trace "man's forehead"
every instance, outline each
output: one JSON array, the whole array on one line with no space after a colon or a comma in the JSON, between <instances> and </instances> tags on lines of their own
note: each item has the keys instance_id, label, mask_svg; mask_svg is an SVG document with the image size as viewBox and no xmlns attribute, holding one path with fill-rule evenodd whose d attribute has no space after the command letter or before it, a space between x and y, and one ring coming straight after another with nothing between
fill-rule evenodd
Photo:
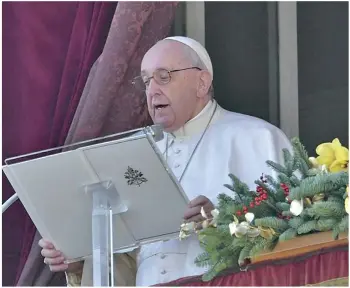
<instances>
[{"instance_id":1,"label":"man's forehead","mask_svg":"<svg viewBox=\"0 0 350 288\"><path fill-rule=\"evenodd\" d=\"M154 70L162 68L170 70L175 68L182 64L185 60L185 57L183 47L180 46L183 44L172 41L166 40L162 40L152 47L145 55L142 61L141 66L141 72L148 72L148 70Z\"/></svg>"}]
</instances>

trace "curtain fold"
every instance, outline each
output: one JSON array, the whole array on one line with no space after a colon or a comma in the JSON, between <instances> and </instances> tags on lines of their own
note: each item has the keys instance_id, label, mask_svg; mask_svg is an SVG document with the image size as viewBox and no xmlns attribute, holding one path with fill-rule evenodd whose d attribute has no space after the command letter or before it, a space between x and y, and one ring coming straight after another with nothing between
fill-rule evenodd
<instances>
[{"instance_id":1,"label":"curtain fold","mask_svg":"<svg viewBox=\"0 0 350 288\"><path fill-rule=\"evenodd\" d=\"M117 7L103 53L99 59L88 87L85 89L69 132L66 143L71 143L111 134L142 126L151 123L147 110L146 99L143 92L135 90L131 83L133 78L139 75L141 60L146 51L158 41L168 35L174 17L177 4L176 2L120 2Z\"/></svg>"},{"instance_id":2,"label":"curtain fold","mask_svg":"<svg viewBox=\"0 0 350 288\"><path fill-rule=\"evenodd\" d=\"M54 147L63 144L71 123L90 69L94 62L101 53L108 34L111 22L117 2L3 2L3 160L10 157ZM3 285L12 287L16 283L24 267L31 249L36 230L31 220L18 200L3 216L3 248ZM3 173L3 200L8 199L14 192ZM32 270L28 278L38 274ZM24 281L23 285L34 285L33 283Z\"/></svg>"}]
</instances>

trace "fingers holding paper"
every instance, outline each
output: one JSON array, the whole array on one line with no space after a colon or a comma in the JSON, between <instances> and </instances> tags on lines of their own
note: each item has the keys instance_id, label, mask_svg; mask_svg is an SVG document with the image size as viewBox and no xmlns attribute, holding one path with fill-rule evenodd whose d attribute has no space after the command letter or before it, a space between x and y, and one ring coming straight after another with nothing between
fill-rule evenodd
<instances>
[{"instance_id":1,"label":"fingers holding paper","mask_svg":"<svg viewBox=\"0 0 350 288\"><path fill-rule=\"evenodd\" d=\"M210 215L210 213L214 208L214 206L210 200L206 197L202 195L200 195L191 201L188 205L187 209L184 214L184 220L187 222L200 222L206 219L202 216L201 211L202 206L206 214Z\"/></svg>"},{"instance_id":2,"label":"fingers holding paper","mask_svg":"<svg viewBox=\"0 0 350 288\"><path fill-rule=\"evenodd\" d=\"M51 242L41 239L38 244L42 248L41 253L41 254L44 258L44 263L48 265L49 265L51 271L53 272L57 272L66 271L68 268L68 264L64 263L65 259L63 255L60 251L56 250L54 246Z\"/></svg>"}]
</instances>

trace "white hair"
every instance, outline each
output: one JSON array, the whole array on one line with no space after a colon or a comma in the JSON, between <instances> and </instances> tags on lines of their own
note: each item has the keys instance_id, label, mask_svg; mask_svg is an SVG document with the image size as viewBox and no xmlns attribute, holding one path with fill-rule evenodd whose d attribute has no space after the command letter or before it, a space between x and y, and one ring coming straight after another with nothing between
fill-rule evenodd
<instances>
[{"instance_id":1,"label":"white hair","mask_svg":"<svg viewBox=\"0 0 350 288\"><path fill-rule=\"evenodd\" d=\"M196 52L192 49L186 45L182 45L183 49L186 59L188 59L193 67L197 67L201 69L202 70L208 71L207 67L205 65ZM212 100L214 97L214 88L212 83L208 91L208 94Z\"/></svg>"}]
</instances>

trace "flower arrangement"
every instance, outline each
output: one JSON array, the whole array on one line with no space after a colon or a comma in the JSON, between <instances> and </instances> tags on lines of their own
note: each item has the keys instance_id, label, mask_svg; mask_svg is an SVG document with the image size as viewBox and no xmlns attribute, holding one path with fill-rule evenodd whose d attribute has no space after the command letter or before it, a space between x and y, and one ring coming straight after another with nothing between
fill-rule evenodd
<instances>
[{"instance_id":1,"label":"flower arrangement","mask_svg":"<svg viewBox=\"0 0 350 288\"><path fill-rule=\"evenodd\" d=\"M338 238L339 233L348 231L348 223L349 203L348 196L348 149L342 146L338 139L334 139L331 143L323 143L316 148L317 157L309 157L299 138L292 139L293 153L283 148L284 166L268 160L267 164L277 172L277 180L268 175L263 175L255 182L257 186L255 191L250 191L247 185L231 174L232 185L223 185L233 192L235 198L223 193L218 196L219 203L217 208L207 215L202 208L201 214L205 220L201 223L185 223L181 225L180 239L186 238L193 233L197 233L201 245L205 252L198 256L195 261L196 265L210 268L207 273L201 278L206 282L212 279L225 269L244 266L249 263L249 259L274 248L279 241L285 241L301 235L323 231L332 231L334 239Z\"/></svg>"}]
</instances>

